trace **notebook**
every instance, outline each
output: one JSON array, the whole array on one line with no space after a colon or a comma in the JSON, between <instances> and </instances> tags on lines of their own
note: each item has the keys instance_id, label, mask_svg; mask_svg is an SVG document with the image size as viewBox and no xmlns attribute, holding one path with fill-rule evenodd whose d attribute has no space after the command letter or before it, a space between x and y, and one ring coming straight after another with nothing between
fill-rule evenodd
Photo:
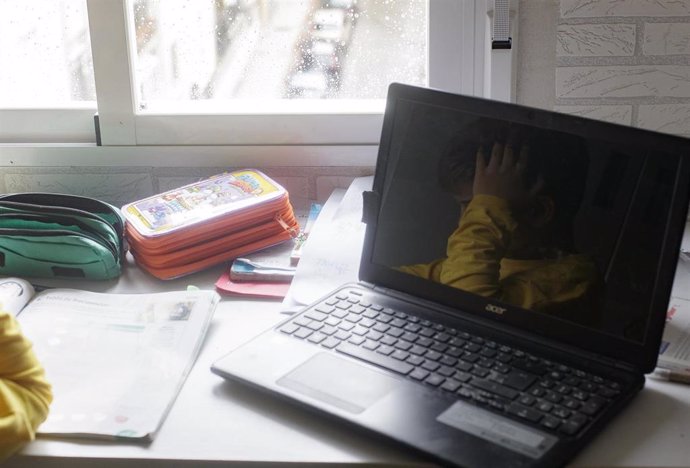
<instances>
[{"instance_id":1,"label":"notebook","mask_svg":"<svg viewBox=\"0 0 690 468\"><path fill-rule=\"evenodd\" d=\"M394 83L389 88L373 187L362 199L366 232L358 283L344 285L293 316L214 362L212 372L317 411L370 435L376 434L443 465L471 467L552 467L566 464L644 387L645 374L654 370L687 212L690 175L690 142L686 139L573 116Z\"/></svg>"}]
</instances>

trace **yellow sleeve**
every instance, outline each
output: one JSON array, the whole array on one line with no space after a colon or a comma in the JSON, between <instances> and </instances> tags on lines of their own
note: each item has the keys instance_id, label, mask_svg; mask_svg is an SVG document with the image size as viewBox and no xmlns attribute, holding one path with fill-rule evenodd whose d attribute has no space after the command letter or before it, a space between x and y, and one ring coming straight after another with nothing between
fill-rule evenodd
<instances>
[{"instance_id":1,"label":"yellow sleeve","mask_svg":"<svg viewBox=\"0 0 690 468\"><path fill-rule=\"evenodd\" d=\"M0 312L0 461L8 457L25 443L34 439L36 429L46 418L52 397L51 388L45 379L45 373L32 350L32 345L21 333L19 326L14 317L4 312Z\"/></svg>"},{"instance_id":2,"label":"yellow sleeve","mask_svg":"<svg viewBox=\"0 0 690 468\"><path fill-rule=\"evenodd\" d=\"M500 264L516 228L516 222L512 216L506 201L497 197L486 195L476 195L468 205L466 210L460 220L458 227L451 235L448 240L446 255L440 275L440 282L447 285L487 297L501 298L500 273Z\"/></svg>"}]
</instances>

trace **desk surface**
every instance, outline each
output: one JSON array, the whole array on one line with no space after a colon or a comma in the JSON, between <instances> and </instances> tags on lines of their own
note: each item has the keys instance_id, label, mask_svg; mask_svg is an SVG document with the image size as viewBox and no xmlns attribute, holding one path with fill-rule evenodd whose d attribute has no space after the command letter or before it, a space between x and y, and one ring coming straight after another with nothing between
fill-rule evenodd
<instances>
[{"instance_id":1,"label":"desk surface","mask_svg":"<svg viewBox=\"0 0 690 468\"><path fill-rule=\"evenodd\" d=\"M219 305L198 359L169 414L153 442L147 445L110 442L40 438L28 445L17 455L6 462L7 467L97 466L104 468L119 466L145 466L186 467L242 465L267 466L282 463L333 465L420 466L420 460L403 453L397 447L376 441L283 402L277 401L212 374L209 369L213 361L286 317L280 313L280 302L224 298ZM690 467L690 386L648 379L646 386L633 402L573 463L573 467ZM106 292L145 292L183 289L190 284L210 289L222 270L218 268L177 280L160 283L131 264L119 281L79 284L84 289ZM678 271L685 284L690 284L690 269L682 263ZM75 282L51 283L55 286L75 287Z\"/></svg>"}]
</instances>

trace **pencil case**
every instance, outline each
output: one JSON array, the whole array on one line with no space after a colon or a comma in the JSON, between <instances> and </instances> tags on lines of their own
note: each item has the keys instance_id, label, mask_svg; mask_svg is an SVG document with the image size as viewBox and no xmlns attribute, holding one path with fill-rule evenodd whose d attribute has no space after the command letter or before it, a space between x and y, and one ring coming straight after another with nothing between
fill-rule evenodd
<instances>
[{"instance_id":1,"label":"pencil case","mask_svg":"<svg viewBox=\"0 0 690 468\"><path fill-rule=\"evenodd\" d=\"M52 278L76 278L94 280L104 280L119 277L126 250L124 231L125 221L118 208L100 200L81 196L32 192L0 195L0 275Z\"/></svg>"},{"instance_id":2,"label":"pencil case","mask_svg":"<svg viewBox=\"0 0 690 468\"><path fill-rule=\"evenodd\" d=\"M299 233L299 226L285 189L260 171L251 168L222 174L125 205L121 208L127 222L125 231L132 255L140 267L159 279L170 279L190 274L249 253L292 239Z\"/></svg>"}]
</instances>

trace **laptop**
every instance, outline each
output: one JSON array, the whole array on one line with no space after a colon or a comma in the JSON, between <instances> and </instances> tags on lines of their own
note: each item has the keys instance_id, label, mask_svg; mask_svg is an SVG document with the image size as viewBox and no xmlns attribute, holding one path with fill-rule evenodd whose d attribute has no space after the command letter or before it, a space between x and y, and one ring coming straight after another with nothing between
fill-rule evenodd
<instances>
[{"instance_id":1,"label":"laptop","mask_svg":"<svg viewBox=\"0 0 690 468\"><path fill-rule=\"evenodd\" d=\"M372 191L363 193L363 214L366 230L358 282L344 285L283 322L214 362L212 372L296 403L371 434L383 436L442 465L469 467L549 467L565 465L644 387L645 377L655 366L689 201L690 141L677 137L549 111L394 83L389 88Z\"/></svg>"}]
</instances>

